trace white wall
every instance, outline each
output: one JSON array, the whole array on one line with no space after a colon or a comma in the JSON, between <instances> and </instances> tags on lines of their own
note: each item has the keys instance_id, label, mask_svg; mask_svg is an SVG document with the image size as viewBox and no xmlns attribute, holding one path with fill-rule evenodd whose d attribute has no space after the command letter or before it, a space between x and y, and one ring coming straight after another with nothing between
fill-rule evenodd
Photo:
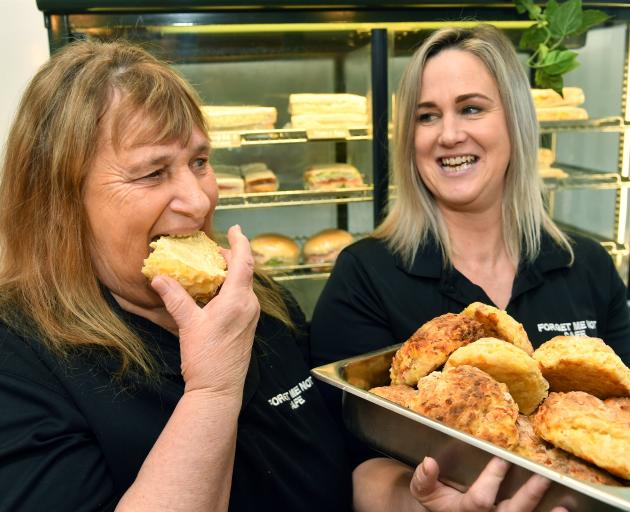
<instances>
[{"instance_id":1,"label":"white wall","mask_svg":"<svg viewBox=\"0 0 630 512\"><path fill-rule=\"evenodd\" d=\"M35 0L0 0L0 9L3 19L0 32L0 61L2 72L0 83L0 153L3 152L9 128L26 84L41 64L47 60L49 53L47 34L44 24L43 14L37 8Z\"/></svg>"}]
</instances>

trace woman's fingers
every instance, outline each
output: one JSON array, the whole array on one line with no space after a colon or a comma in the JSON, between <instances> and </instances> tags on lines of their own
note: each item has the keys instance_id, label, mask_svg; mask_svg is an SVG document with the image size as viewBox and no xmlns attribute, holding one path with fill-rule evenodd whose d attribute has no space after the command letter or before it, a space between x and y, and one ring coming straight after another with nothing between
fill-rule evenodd
<instances>
[{"instance_id":1,"label":"woman's fingers","mask_svg":"<svg viewBox=\"0 0 630 512\"><path fill-rule=\"evenodd\" d=\"M161 298L168 312L173 318L179 327L183 322L192 315L197 306L195 302L179 283L170 277L162 275L158 275L151 281L151 285Z\"/></svg>"},{"instance_id":2,"label":"woman's fingers","mask_svg":"<svg viewBox=\"0 0 630 512\"><path fill-rule=\"evenodd\" d=\"M425 457L421 464L417 466L410 484L410 489L413 496L421 502L431 498L435 491L438 484L439 468L437 462L433 459L429 457Z\"/></svg>"},{"instance_id":3,"label":"woman's fingers","mask_svg":"<svg viewBox=\"0 0 630 512\"><path fill-rule=\"evenodd\" d=\"M239 225L234 225L228 231L228 239L230 246L230 250L224 252L228 265L228 273L223 288L233 288L244 287L251 288L253 273L254 262L248 240L242 232Z\"/></svg>"}]
</instances>

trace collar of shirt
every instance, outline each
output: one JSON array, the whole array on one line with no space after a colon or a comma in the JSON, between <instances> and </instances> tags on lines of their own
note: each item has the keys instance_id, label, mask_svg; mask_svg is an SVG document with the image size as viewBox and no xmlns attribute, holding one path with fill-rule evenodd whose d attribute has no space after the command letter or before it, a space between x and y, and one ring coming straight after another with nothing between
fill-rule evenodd
<instances>
[{"instance_id":1,"label":"collar of shirt","mask_svg":"<svg viewBox=\"0 0 630 512\"><path fill-rule=\"evenodd\" d=\"M465 304L476 300L489 301L483 290L469 281L465 276L452 267L444 267L441 250L433 236L429 236L425 244L418 249L411 267L406 266L399 254L394 255L396 266L404 272L410 275L439 280L441 292ZM544 281L543 274L558 269L568 267L570 263L570 255L555 243L547 233L542 232L540 252L533 262L521 262L514 281L511 300L539 285Z\"/></svg>"}]
</instances>

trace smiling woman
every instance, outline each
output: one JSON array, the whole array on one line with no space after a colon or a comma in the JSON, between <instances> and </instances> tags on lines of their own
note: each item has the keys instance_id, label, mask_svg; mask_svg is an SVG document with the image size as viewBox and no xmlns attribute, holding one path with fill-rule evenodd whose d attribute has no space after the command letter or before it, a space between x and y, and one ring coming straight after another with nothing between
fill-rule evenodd
<instances>
[{"instance_id":1,"label":"smiling woman","mask_svg":"<svg viewBox=\"0 0 630 512\"><path fill-rule=\"evenodd\" d=\"M564 324L589 326L583 334L604 339L626 362L630 362L630 316L626 301L626 290L607 252L596 242L580 235L562 233L544 209L542 186L537 170L538 127L527 76L510 41L495 27L482 24L472 28L445 28L430 35L409 60L397 94L394 130L393 176L398 195L384 221L372 234L342 251L314 311L311 329L311 343L315 362L321 364L367 353L407 341L420 326L447 313L457 313L474 302L497 306L521 323L535 348L552 336L543 326ZM507 469L497 460L487 467L467 493L461 494L437 481L438 467L431 459L415 470L385 459L371 459L355 468L355 510L383 510L387 510L387 499L392 485L404 488L403 482L409 482L412 495L430 511L494 510L497 484ZM540 496L533 495L534 485L521 488L509 501L497 504L497 510L535 510ZM340 410L340 397L330 394L331 407ZM365 458L365 448L356 443L360 459Z\"/></svg>"},{"instance_id":2,"label":"smiling woman","mask_svg":"<svg viewBox=\"0 0 630 512\"><path fill-rule=\"evenodd\" d=\"M0 185L0 406L0 510L236 510L349 510L351 484L342 439L315 388L303 383L310 382L305 319L294 300L267 277L255 271L248 241L237 225L228 231L229 249L221 250L229 268L219 292L204 306L197 303L176 280L160 274L148 281L141 271L152 242L164 235L211 234L212 216L217 200L217 187L209 159L207 129L195 92L181 77L142 49L127 44L84 41L65 46L42 67L27 88L8 141ZM270 399L290 395L285 404Z\"/></svg>"}]
</instances>

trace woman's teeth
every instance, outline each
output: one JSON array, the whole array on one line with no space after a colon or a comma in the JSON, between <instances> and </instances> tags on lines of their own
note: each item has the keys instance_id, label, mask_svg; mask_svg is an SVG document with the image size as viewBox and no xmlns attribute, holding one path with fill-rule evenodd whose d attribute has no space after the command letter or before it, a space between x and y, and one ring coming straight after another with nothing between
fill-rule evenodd
<instances>
[{"instance_id":1,"label":"woman's teeth","mask_svg":"<svg viewBox=\"0 0 630 512\"><path fill-rule=\"evenodd\" d=\"M454 173L463 171L469 168L477 159L477 157L470 155L466 155L464 156L460 156L444 158L441 159L441 164L444 169L448 172L452 172Z\"/></svg>"}]
</instances>

